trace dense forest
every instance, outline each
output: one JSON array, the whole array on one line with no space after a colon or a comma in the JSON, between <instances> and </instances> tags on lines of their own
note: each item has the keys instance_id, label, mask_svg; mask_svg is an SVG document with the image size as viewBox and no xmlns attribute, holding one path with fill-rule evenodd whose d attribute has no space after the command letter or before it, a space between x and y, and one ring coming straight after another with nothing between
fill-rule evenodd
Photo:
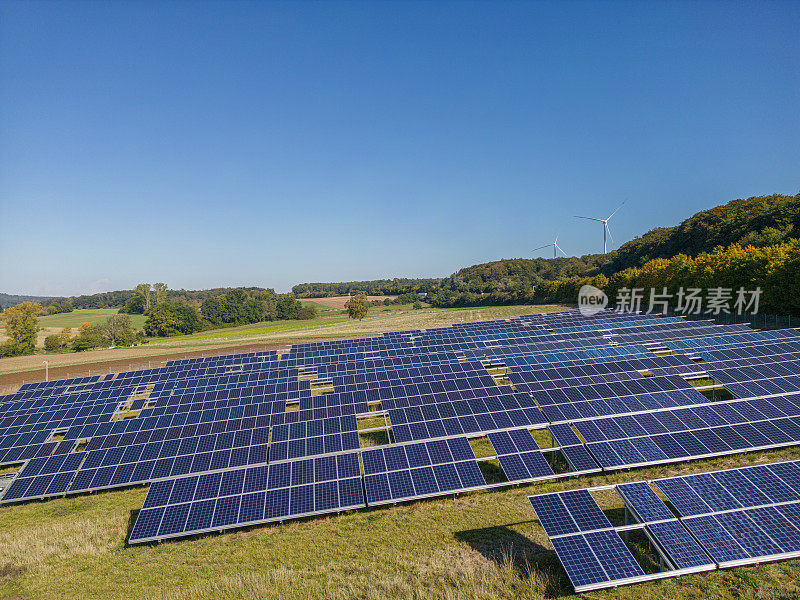
<instances>
[{"instance_id":1,"label":"dense forest","mask_svg":"<svg viewBox=\"0 0 800 600\"><path fill-rule=\"evenodd\" d=\"M73 299L73 305L76 309L99 308L121 308L129 301L137 295L135 290L123 290L110 292L78 296ZM214 288L206 290L176 290L166 289L164 301L181 302L202 301L209 298L219 297L234 289L242 289L248 292L263 292L275 294L274 290L255 287L248 287L244 288ZM42 303L45 307L48 302Z\"/></svg>"},{"instance_id":2,"label":"dense forest","mask_svg":"<svg viewBox=\"0 0 800 600\"><path fill-rule=\"evenodd\" d=\"M46 308L53 305L65 305L67 300L73 309L123 308L127 302L136 297L136 290L119 290L86 295L67 297L34 296L0 293L0 307L9 307L26 301L35 302ZM204 290L165 290L165 300L180 302L202 301L209 298L221 297L233 289L241 289L247 292L263 292L271 294L276 294L272 288L245 287L243 288L215 288ZM59 309L53 312L65 312Z\"/></svg>"},{"instance_id":3,"label":"dense forest","mask_svg":"<svg viewBox=\"0 0 800 600\"><path fill-rule=\"evenodd\" d=\"M725 247L734 245L762 247L800 238L800 194L789 196L776 194L738 200L697 213L674 227L653 229L642 236L624 244L615 252L609 255L610 259L602 270L607 276L631 267L640 267L652 259L667 258L681 254L695 256L703 252L710 252L719 246Z\"/></svg>"},{"instance_id":4,"label":"dense forest","mask_svg":"<svg viewBox=\"0 0 800 600\"><path fill-rule=\"evenodd\" d=\"M429 293L435 290L440 284L441 279L418 279L397 278L380 280L330 283L304 283L293 286L292 293L299 298L315 298L346 295L359 292L369 295L385 295L389 296L420 292Z\"/></svg>"},{"instance_id":5,"label":"dense forest","mask_svg":"<svg viewBox=\"0 0 800 600\"><path fill-rule=\"evenodd\" d=\"M626 269L607 277L603 274L593 277L576 277L543 283L536 288L535 299L540 302L575 302L580 288L583 284L590 284L605 291L613 306L620 290L638 288L643 290L643 307L647 307L651 288L657 295L665 292L669 297L669 306L674 309L679 308L679 290L699 289L704 302L700 308L700 313L709 309L708 300L709 292L717 287L725 289L729 298L728 309L734 313L738 290L751 292L761 288L758 313L800 315L800 240L793 239L784 243L758 247L735 244L725 248L720 246L711 252L701 253L694 258L683 253L667 259L661 258L649 261L642 266ZM751 300L751 295L746 293L746 300Z\"/></svg>"},{"instance_id":6,"label":"dense forest","mask_svg":"<svg viewBox=\"0 0 800 600\"><path fill-rule=\"evenodd\" d=\"M43 305L51 301L57 300L60 298L43 296L19 295L14 294L0 293L0 307L4 308L16 305L25 302L35 302Z\"/></svg>"},{"instance_id":7,"label":"dense forest","mask_svg":"<svg viewBox=\"0 0 800 600\"><path fill-rule=\"evenodd\" d=\"M604 259L603 255L586 255L582 257L563 257L552 259L537 258L533 259L504 259L465 268L442 280L440 289L456 292L469 292L474 294L515 292L529 289L544 280L553 280L566 277L581 276L597 273Z\"/></svg>"},{"instance_id":8,"label":"dense forest","mask_svg":"<svg viewBox=\"0 0 800 600\"><path fill-rule=\"evenodd\" d=\"M356 291L389 295L423 291L429 293L428 302L438 307L512 304L552 299L551 286L542 288L539 294L534 294L534 289L546 282L562 282L602 275L609 277L631 268L642 268L654 259L665 259L678 256L693 257L738 244L744 253L753 252L746 247L763 248L798 239L800 235L800 194L793 196L775 194L734 200L724 205L699 212L676 226L654 229L624 244L617 250L609 253L571 257L523 259L506 259L470 266L440 280L400 279L359 282L302 284L294 287L292 292L301 297L318 297L328 295L342 295ZM566 295L563 300L575 301L575 295Z\"/></svg>"}]
</instances>

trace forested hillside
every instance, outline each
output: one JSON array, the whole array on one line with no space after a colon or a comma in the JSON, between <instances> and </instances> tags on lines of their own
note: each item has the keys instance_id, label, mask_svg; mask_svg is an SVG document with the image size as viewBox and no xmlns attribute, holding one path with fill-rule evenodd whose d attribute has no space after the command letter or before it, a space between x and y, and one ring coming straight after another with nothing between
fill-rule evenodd
<instances>
[{"instance_id":1,"label":"forested hillside","mask_svg":"<svg viewBox=\"0 0 800 600\"><path fill-rule=\"evenodd\" d=\"M18 295L14 294L0 293L0 307L6 308L24 302L36 302L44 304L57 298L40 296Z\"/></svg>"},{"instance_id":2,"label":"forested hillside","mask_svg":"<svg viewBox=\"0 0 800 600\"><path fill-rule=\"evenodd\" d=\"M575 302L580 285L591 283L606 290L613 297L620 287L668 288L673 293L681 287L726 287L754 289L760 285L764 290L763 310L784 314L800 314L800 242L800 195L790 196L776 194L736 200L696 214L675 227L655 229L621 246L617 251L602 255L549 259L507 259L466 268L444 279L440 290L428 300L438 307L540 302Z\"/></svg>"},{"instance_id":3,"label":"forested hillside","mask_svg":"<svg viewBox=\"0 0 800 600\"><path fill-rule=\"evenodd\" d=\"M564 257L552 259L537 258L533 259L504 259L464 268L442 280L440 289L458 292L482 293L505 292L528 289L544 280L552 280L564 277L581 276L596 273L604 255L586 255L582 257Z\"/></svg>"},{"instance_id":4,"label":"forested hillside","mask_svg":"<svg viewBox=\"0 0 800 600\"><path fill-rule=\"evenodd\" d=\"M615 252L610 254L608 263L603 268L604 274L609 275L630 267L640 267L650 260L658 258L669 258L678 254L695 256L703 252L710 252L719 246L725 247L735 244L759 247L772 245L800 237L800 194L794 196L774 195L735 200L723 205L699 212L674 227L653 229L642 236L624 244Z\"/></svg>"}]
</instances>

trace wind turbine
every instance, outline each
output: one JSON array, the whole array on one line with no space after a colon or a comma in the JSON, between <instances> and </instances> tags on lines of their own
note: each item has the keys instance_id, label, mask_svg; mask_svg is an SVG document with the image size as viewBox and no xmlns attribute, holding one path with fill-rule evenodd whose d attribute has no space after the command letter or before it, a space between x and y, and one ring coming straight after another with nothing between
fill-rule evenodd
<instances>
[{"instance_id":1,"label":"wind turbine","mask_svg":"<svg viewBox=\"0 0 800 600\"><path fill-rule=\"evenodd\" d=\"M558 234L557 234L553 243L541 246L533 250L532 252L545 248L553 246L554 258L558 257L557 256L557 251L561 251L565 257L568 256L558 244L557 245Z\"/></svg>"},{"instance_id":2,"label":"wind turbine","mask_svg":"<svg viewBox=\"0 0 800 600\"><path fill-rule=\"evenodd\" d=\"M613 238L611 234L610 230L608 226L608 222L625 203L624 201L620 206L605 219L601 219L597 218L582 216L575 215L576 218L580 218L597 221L603 223L604 241L604 249L603 254L607 253L607 244L606 237L610 238L613 243Z\"/></svg>"}]
</instances>

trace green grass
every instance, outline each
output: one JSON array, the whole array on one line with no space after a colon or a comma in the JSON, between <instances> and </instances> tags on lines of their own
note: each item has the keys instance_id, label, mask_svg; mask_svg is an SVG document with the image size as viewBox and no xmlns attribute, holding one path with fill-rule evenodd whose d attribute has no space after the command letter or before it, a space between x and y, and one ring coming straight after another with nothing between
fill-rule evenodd
<instances>
[{"instance_id":1,"label":"green grass","mask_svg":"<svg viewBox=\"0 0 800 600\"><path fill-rule=\"evenodd\" d=\"M298 300L305 306L310 306L316 309L319 313L328 312L341 312L339 309L322 304L313 300L305 299Z\"/></svg>"},{"instance_id":2,"label":"green grass","mask_svg":"<svg viewBox=\"0 0 800 600\"><path fill-rule=\"evenodd\" d=\"M361 321L350 320L345 311L331 308L325 311L320 311L314 319L265 322L206 331L194 334L152 340L151 345L167 346L178 344L232 340L244 340L251 338L290 343L307 339L352 337L356 335L373 335L388 331L444 326L452 323L515 317L524 314L565 310L565 306L551 305L531 305L440 309L430 308L414 310L410 305L372 306L368 315ZM281 334L291 334L285 339L281 339Z\"/></svg>"},{"instance_id":3,"label":"green grass","mask_svg":"<svg viewBox=\"0 0 800 600\"><path fill-rule=\"evenodd\" d=\"M76 329L84 322L88 322L94 324L103 324L109 315L117 314L119 309L111 308L105 309L79 309L69 313L62 313L53 315L45 316L39 318L40 326L61 328L68 327ZM130 315L133 327L138 330L142 329L146 320L145 315Z\"/></svg>"},{"instance_id":4,"label":"green grass","mask_svg":"<svg viewBox=\"0 0 800 600\"><path fill-rule=\"evenodd\" d=\"M670 475L800 457L796 449L534 484L353 512L143 546L126 546L125 539L146 492L144 487L0 507L0 598L145 599L182 600L275 598L280 599L328 598L333 599L535 599L573 597L569 584L525 496L531 494ZM585 594L580 598L625 600L735 598L762 600L800 598L800 560L700 574ZM597 498L610 517L618 520L619 504ZM635 539L634 552L647 559L646 544Z\"/></svg>"},{"instance_id":5,"label":"green grass","mask_svg":"<svg viewBox=\"0 0 800 600\"><path fill-rule=\"evenodd\" d=\"M269 321L239 326L206 331L190 335L167 338L169 342L182 341L191 341L237 339L252 336L259 336L331 325L348 322L347 316L339 314L339 310L333 313L327 312L318 314L314 319L304 320ZM161 340L152 340L156 342Z\"/></svg>"}]
</instances>

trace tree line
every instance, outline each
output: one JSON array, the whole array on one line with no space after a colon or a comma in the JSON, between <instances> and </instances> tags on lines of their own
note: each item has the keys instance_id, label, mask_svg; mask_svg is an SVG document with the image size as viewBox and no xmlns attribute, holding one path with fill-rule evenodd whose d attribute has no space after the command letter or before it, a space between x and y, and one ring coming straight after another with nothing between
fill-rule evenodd
<instances>
[{"instance_id":1,"label":"tree line","mask_svg":"<svg viewBox=\"0 0 800 600\"><path fill-rule=\"evenodd\" d=\"M605 291L612 305L621 289L644 288L647 301L651 288L658 294L665 293L671 297L669 305L675 309L680 289L696 288L706 290L719 287L732 290L734 294L740 288L751 292L760 287L763 291L759 301L759 312L787 315L800 315L800 240L794 239L783 243L760 247L734 244L726 248L719 247L710 252L701 253L694 257L682 253L668 259L660 258L647 262L641 267L628 268L608 277L602 274L594 277L578 277L543 283L536 290L536 300L544 302L575 302L581 285L590 284Z\"/></svg>"},{"instance_id":2,"label":"tree line","mask_svg":"<svg viewBox=\"0 0 800 600\"><path fill-rule=\"evenodd\" d=\"M385 295L390 296L421 292L430 293L436 290L440 284L441 279L437 278L422 279L396 278L392 279L365 281L323 283L304 283L293 286L292 293L299 298L315 298L361 294L370 295Z\"/></svg>"},{"instance_id":3,"label":"tree line","mask_svg":"<svg viewBox=\"0 0 800 600\"><path fill-rule=\"evenodd\" d=\"M291 294L276 294L271 290L256 288L231 288L225 293L205 298L202 302L188 302L181 296L171 296L165 283L148 284L144 282L132 290L133 296L129 298L118 314L109 315L103 323L97 324L86 322L80 325L75 337L71 328L65 327L61 332L47 336L43 342L47 351L69 350L81 351L99 347L126 346L145 341L144 335L158 337L195 333L207 329L266 321L315 318L317 312L313 307L304 305ZM39 329L39 316L71 311L74 307L66 301L45 307L38 303L27 301L0 311L0 317L4 324L8 341L0 346L0 357L30 354L35 351ZM129 314L143 314L147 316L143 332L134 331Z\"/></svg>"},{"instance_id":4,"label":"tree line","mask_svg":"<svg viewBox=\"0 0 800 600\"><path fill-rule=\"evenodd\" d=\"M136 295L127 301L122 311L132 314L144 314L149 316L143 329L148 336L159 337L194 333L206 329L288 319L312 319L316 314L315 308L302 305L292 294L275 294L273 290L254 288L233 288L222 294L207 297L200 303L175 300L169 296L166 284L139 284L134 290Z\"/></svg>"}]
</instances>

